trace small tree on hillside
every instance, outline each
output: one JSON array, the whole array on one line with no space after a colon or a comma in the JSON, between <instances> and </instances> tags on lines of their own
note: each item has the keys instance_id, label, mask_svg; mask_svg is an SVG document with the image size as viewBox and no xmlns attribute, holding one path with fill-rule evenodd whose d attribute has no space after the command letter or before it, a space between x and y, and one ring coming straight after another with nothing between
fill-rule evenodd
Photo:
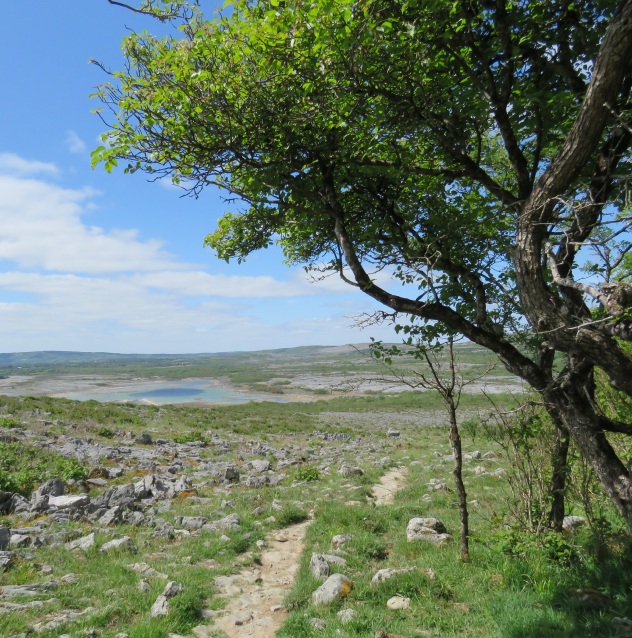
<instances>
[{"instance_id":1,"label":"small tree on hillside","mask_svg":"<svg viewBox=\"0 0 632 638\"><path fill-rule=\"evenodd\" d=\"M469 561L469 517L467 503L467 494L462 475L463 463L462 445L457 416L461 398L464 387L480 380L490 371L491 367L482 374L467 380L460 371L454 348L454 339L449 337L446 345L441 348L428 348L424 343L417 343L413 350L407 349L403 350L396 347L386 348L379 342L374 343L371 349L372 356L388 365L390 373L402 383L413 389L421 389L437 391L444 403L448 418L449 437L454 459L453 473L455 481L460 519L460 527L461 559L465 562ZM424 362L428 369L426 372L423 367L416 368L413 372L398 372L390 367L393 355L410 355ZM440 355L447 352L447 359Z\"/></svg>"}]
</instances>

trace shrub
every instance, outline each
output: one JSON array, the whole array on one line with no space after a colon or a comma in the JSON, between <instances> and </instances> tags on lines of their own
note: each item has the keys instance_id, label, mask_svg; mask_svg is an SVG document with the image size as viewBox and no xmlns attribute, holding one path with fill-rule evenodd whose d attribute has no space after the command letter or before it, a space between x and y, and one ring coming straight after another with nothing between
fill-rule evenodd
<instances>
[{"instance_id":1,"label":"shrub","mask_svg":"<svg viewBox=\"0 0 632 638\"><path fill-rule=\"evenodd\" d=\"M11 492L16 492L25 496L30 496L35 487L51 478L60 478L64 480L84 480L87 476L88 470L76 458L66 458L52 452L18 443L0 443L0 489Z\"/></svg>"},{"instance_id":2,"label":"shrub","mask_svg":"<svg viewBox=\"0 0 632 638\"><path fill-rule=\"evenodd\" d=\"M295 476L296 479L302 481L315 481L320 480L321 476L317 468L308 466L299 468Z\"/></svg>"},{"instance_id":3,"label":"shrub","mask_svg":"<svg viewBox=\"0 0 632 638\"><path fill-rule=\"evenodd\" d=\"M209 442L198 433L194 432L189 432L184 434L173 436L173 442L183 444L193 442L202 441L205 445Z\"/></svg>"},{"instance_id":4,"label":"shrub","mask_svg":"<svg viewBox=\"0 0 632 638\"><path fill-rule=\"evenodd\" d=\"M115 432L109 428L103 427L104 428L100 428L95 431L96 434L105 438L110 438L108 439L114 438L115 434Z\"/></svg>"}]
</instances>

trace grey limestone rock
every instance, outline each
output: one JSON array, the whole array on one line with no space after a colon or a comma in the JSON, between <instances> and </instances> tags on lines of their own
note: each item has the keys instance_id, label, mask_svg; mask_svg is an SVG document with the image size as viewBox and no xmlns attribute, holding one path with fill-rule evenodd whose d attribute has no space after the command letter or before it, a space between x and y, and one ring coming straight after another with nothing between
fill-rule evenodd
<instances>
[{"instance_id":1,"label":"grey limestone rock","mask_svg":"<svg viewBox=\"0 0 632 638\"><path fill-rule=\"evenodd\" d=\"M350 534L344 534L340 535L337 535L332 538L331 545L333 549L341 549L344 545L352 540L353 536Z\"/></svg>"},{"instance_id":2,"label":"grey limestone rock","mask_svg":"<svg viewBox=\"0 0 632 638\"><path fill-rule=\"evenodd\" d=\"M270 470L271 466L270 461L266 460L261 460L257 459L250 462L249 464L250 468L256 472L262 472Z\"/></svg>"},{"instance_id":3,"label":"grey limestone rock","mask_svg":"<svg viewBox=\"0 0 632 638\"><path fill-rule=\"evenodd\" d=\"M415 567L408 567L410 568L394 569L387 568L385 569L381 569L376 572L371 581L372 587L391 578L398 575L415 571Z\"/></svg>"},{"instance_id":4,"label":"grey limestone rock","mask_svg":"<svg viewBox=\"0 0 632 638\"><path fill-rule=\"evenodd\" d=\"M119 539L115 539L106 543L102 545L99 551L103 553L109 551L113 549L124 549L129 551L132 553L137 553L138 551L137 547L134 544L131 537L126 536Z\"/></svg>"},{"instance_id":5,"label":"grey limestone rock","mask_svg":"<svg viewBox=\"0 0 632 638\"><path fill-rule=\"evenodd\" d=\"M152 443L153 440L151 434L147 433L144 433L135 439L135 443L147 445Z\"/></svg>"},{"instance_id":6,"label":"grey limestone rock","mask_svg":"<svg viewBox=\"0 0 632 638\"><path fill-rule=\"evenodd\" d=\"M435 544L442 544L453 537L446 533L446 527L438 520L434 518L414 518L409 521L406 532L408 541L423 540L429 541Z\"/></svg>"},{"instance_id":7,"label":"grey limestone rock","mask_svg":"<svg viewBox=\"0 0 632 638\"><path fill-rule=\"evenodd\" d=\"M239 470L236 468L231 466L231 467L226 468L224 472L224 478L228 481L239 481L240 475Z\"/></svg>"},{"instance_id":8,"label":"grey limestone rock","mask_svg":"<svg viewBox=\"0 0 632 638\"><path fill-rule=\"evenodd\" d=\"M354 584L352 580L340 573L337 573L332 575L317 589L312 594L312 603L316 605L324 604L328 604L338 599L344 598L352 591Z\"/></svg>"},{"instance_id":9,"label":"grey limestone rock","mask_svg":"<svg viewBox=\"0 0 632 638\"><path fill-rule=\"evenodd\" d=\"M58 478L53 479L49 479L36 490L34 491L32 496L32 500L40 495L46 494L50 496L62 496L64 493L64 486L62 480Z\"/></svg>"},{"instance_id":10,"label":"grey limestone rock","mask_svg":"<svg viewBox=\"0 0 632 638\"><path fill-rule=\"evenodd\" d=\"M11 535L10 530L5 526L0 526L0 551L6 551L8 548Z\"/></svg>"},{"instance_id":11,"label":"grey limestone rock","mask_svg":"<svg viewBox=\"0 0 632 638\"><path fill-rule=\"evenodd\" d=\"M351 608L347 608L342 610L337 613L337 618L342 624L346 624L352 621L357 615L357 611Z\"/></svg>"},{"instance_id":12,"label":"grey limestone rock","mask_svg":"<svg viewBox=\"0 0 632 638\"><path fill-rule=\"evenodd\" d=\"M318 618L313 618L309 620L309 625L313 628L319 631L320 631L324 630L327 624L325 620Z\"/></svg>"},{"instance_id":13,"label":"grey limestone rock","mask_svg":"<svg viewBox=\"0 0 632 638\"><path fill-rule=\"evenodd\" d=\"M200 529L206 524L208 520L206 517L198 516L183 516L181 523L182 527L186 529Z\"/></svg>"},{"instance_id":14,"label":"grey limestone rock","mask_svg":"<svg viewBox=\"0 0 632 638\"><path fill-rule=\"evenodd\" d=\"M328 577L330 572L330 568L329 564L322 554L312 553L310 564L310 571L314 578L320 580L324 580Z\"/></svg>"},{"instance_id":15,"label":"grey limestone rock","mask_svg":"<svg viewBox=\"0 0 632 638\"><path fill-rule=\"evenodd\" d=\"M78 549L85 550L94 545L95 543L95 536L94 532L83 537L70 542L65 544L65 549L70 550Z\"/></svg>"},{"instance_id":16,"label":"grey limestone rock","mask_svg":"<svg viewBox=\"0 0 632 638\"><path fill-rule=\"evenodd\" d=\"M110 525L120 522L122 515L120 506L114 506L108 510L100 517L98 521L99 525L104 526L104 527Z\"/></svg>"}]
</instances>

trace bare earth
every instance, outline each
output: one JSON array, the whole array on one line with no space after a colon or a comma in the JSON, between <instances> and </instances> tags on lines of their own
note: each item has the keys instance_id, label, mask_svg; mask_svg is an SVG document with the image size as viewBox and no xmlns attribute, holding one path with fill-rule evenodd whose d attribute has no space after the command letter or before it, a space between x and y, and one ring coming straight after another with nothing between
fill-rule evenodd
<instances>
[{"instance_id":1,"label":"bare earth","mask_svg":"<svg viewBox=\"0 0 632 638\"><path fill-rule=\"evenodd\" d=\"M215 624L198 626L192 631L200 638L209 638L214 631L221 630L230 638L273 638L288 616L287 612L282 605L284 598L293 584L303 549L303 541L309 520L270 534L268 540L269 547L261 555L261 567L253 570L244 570L235 576L218 577L215 582L222 591L222 595L230 599L225 608L227 615L215 619Z\"/></svg>"}]
</instances>

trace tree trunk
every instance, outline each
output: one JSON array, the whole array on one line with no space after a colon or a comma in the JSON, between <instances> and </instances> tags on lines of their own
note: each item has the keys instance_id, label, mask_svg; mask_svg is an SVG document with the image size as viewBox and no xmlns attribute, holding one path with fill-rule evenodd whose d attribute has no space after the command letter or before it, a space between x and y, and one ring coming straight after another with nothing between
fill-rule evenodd
<instances>
[{"instance_id":1,"label":"tree trunk","mask_svg":"<svg viewBox=\"0 0 632 638\"><path fill-rule=\"evenodd\" d=\"M454 456L454 468L453 472L458 496L458 502L460 521L461 559L465 562L469 562L469 518L467 506L467 496L462 476L462 449L461 440L456 417L456 408L454 401L450 401L448 405L450 428L450 439Z\"/></svg>"},{"instance_id":2,"label":"tree trunk","mask_svg":"<svg viewBox=\"0 0 632 638\"><path fill-rule=\"evenodd\" d=\"M565 494L567 475L567 461L570 439L569 431L560 423L556 422L556 445L554 450L552 463L553 471L550 483L549 490L551 498L551 507L549 513L549 524L556 532L562 532L563 522L565 511Z\"/></svg>"},{"instance_id":3,"label":"tree trunk","mask_svg":"<svg viewBox=\"0 0 632 638\"><path fill-rule=\"evenodd\" d=\"M632 535L632 485L628 470L617 455L600 426L599 417L592 408L581 388L569 388L563 389L545 390L542 395L546 402L554 407L573 440L583 455L587 459L598 476L606 492L624 519L629 533Z\"/></svg>"}]
</instances>

